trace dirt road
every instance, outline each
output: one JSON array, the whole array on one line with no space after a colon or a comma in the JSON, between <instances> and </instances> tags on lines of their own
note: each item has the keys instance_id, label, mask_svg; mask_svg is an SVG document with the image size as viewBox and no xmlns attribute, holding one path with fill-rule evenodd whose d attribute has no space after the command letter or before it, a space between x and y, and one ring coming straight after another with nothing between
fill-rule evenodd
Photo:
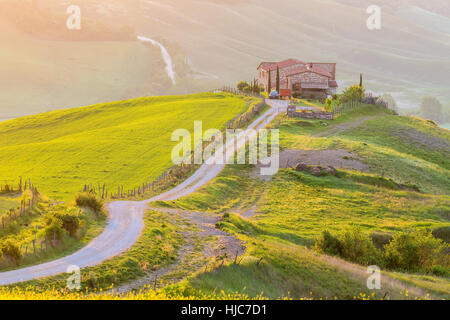
<instances>
[{"instance_id":1,"label":"dirt road","mask_svg":"<svg viewBox=\"0 0 450 320\"><path fill-rule=\"evenodd\" d=\"M316 137L329 137L337 135L345 131L358 127L367 121L379 117L377 116L369 116L365 117L362 117L354 121L349 122L345 122L337 125L333 125L328 129L312 136Z\"/></svg>"},{"instance_id":2,"label":"dirt road","mask_svg":"<svg viewBox=\"0 0 450 320\"><path fill-rule=\"evenodd\" d=\"M218 175L225 166L221 164L209 164L205 163L190 177L178 186L166 192L148 200L138 202L124 201L110 202L107 207L109 213L108 224L102 234L91 242L84 248L69 256L54 261L16 270L0 273L0 285L7 285L55 275L67 272L68 267L73 265L82 268L93 266L122 253L130 248L137 240L143 228L143 216L150 202L161 200L175 200L196 191ZM272 108L258 118L240 135L236 139L236 148L238 149L244 146L246 142L246 136L250 138L255 135L251 129L259 130L265 127L280 113L286 110L287 103L280 101L267 101ZM220 149L209 159L208 163L215 163L223 153L228 154L235 144L230 142Z\"/></svg>"}]
</instances>

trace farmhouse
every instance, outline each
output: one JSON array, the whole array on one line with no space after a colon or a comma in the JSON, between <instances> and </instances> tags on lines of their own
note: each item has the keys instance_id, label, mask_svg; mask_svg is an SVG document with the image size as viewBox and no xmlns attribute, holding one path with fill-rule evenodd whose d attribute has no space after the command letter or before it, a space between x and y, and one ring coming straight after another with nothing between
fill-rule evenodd
<instances>
[{"instance_id":1,"label":"farmhouse","mask_svg":"<svg viewBox=\"0 0 450 320\"><path fill-rule=\"evenodd\" d=\"M277 69L279 70L280 78L280 89L290 95L319 96L329 95L335 93L338 85L335 78L336 72L336 63L323 63L305 62L294 59L290 59L278 62L262 62L258 67L258 83L264 87L266 91L270 92L271 90L276 89ZM269 88L269 73L271 79L270 84L271 88Z\"/></svg>"}]
</instances>

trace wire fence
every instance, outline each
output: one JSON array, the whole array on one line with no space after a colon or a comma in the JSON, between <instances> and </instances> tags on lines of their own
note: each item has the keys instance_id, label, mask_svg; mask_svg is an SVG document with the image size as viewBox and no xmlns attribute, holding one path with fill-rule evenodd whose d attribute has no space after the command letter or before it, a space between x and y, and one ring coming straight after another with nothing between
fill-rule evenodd
<instances>
[{"instance_id":1,"label":"wire fence","mask_svg":"<svg viewBox=\"0 0 450 320\"><path fill-rule=\"evenodd\" d=\"M39 192L37 188L32 185L30 179L24 183L21 177L16 189L14 185L15 184L6 182L1 185L1 193L5 194L12 193L14 194L26 192L28 189L30 192L30 198L23 197L20 201L20 205L14 208L7 209L0 217L0 228L5 229L12 223L21 217L31 213L30 212L38 201Z\"/></svg>"}]
</instances>

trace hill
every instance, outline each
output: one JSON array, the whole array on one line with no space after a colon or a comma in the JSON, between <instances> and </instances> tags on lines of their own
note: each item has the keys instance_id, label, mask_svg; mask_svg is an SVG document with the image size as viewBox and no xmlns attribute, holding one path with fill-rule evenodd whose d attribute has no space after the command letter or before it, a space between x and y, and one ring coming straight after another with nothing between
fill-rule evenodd
<instances>
[{"instance_id":1,"label":"hill","mask_svg":"<svg viewBox=\"0 0 450 320\"><path fill-rule=\"evenodd\" d=\"M72 199L74 194L80 191L85 183L105 183L116 188L120 185L131 188L156 178L172 165L170 151L177 143L171 141L171 134L176 129L185 128L193 132L194 120L203 120L203 130L210 128L223 128L227 122L248 109L248 98L223 94L210 94L206 93L197 95L142 98L50 112L8 121L0 123L0 156L2 163L0 174L3 180L16 181L20 175L30 177L43 193L53 199Z\"/></svg>"},{"instance_id":2,"label":"hill","mask_svg":"<svg viewBox=\"0 0 450 320\"><path fill-rule=\"evenodd\" d=\"M422 120L397 116L368 106L333 121L304 120L281 118L273 123L280 129L281 163L284 167L273 179L261 179L254 167L228 166L222 174L201 191L171 203L162 203L160 205L196 211L215 211L223 214L223 220L218 223L219 228L238 236L245 244L247 252L240 264L231 263L210 272L203 272L175 286L182 292L198 291L210 293L222 290L226 293L243 292L253 297L262 292L272 298L284 296L298 297L353 299L361 294L374 298L381 298L388 289L390 298L408 299L404 292L406 287L411 297L426 297L427 292L434 297L449 297L450 289L448 274L431 274L421 271L389 269L382 260L366 262L382 266L384 278L381 291L373 292L367 290L364 260L350 261L317 252L314 248L323 231L348 237L355 230L370 238L380 250L386 250L384 245L397 235L415 230L422 232L449 229L449 157L450 133ZM332 164L338 171L337 175L324 174L319 176L293 169L298 161L322 167Z\"/></svg>"},{"instance_id":3,"label":"hill","mask_svg":"<svg viewBox=\"0 0 450 320\"><path fill-rule=\"evenodd\" d=\"M364 105L333 120L304 120L279 117L271 126L280 129L281 171L270 179L260 176L257 166L228 165L222 173L199 191L174 201L152 203L144 218L144 229L138 241L125 253L82 271L83 286L92 290L111 289L112 282L121 293L135 288L140 294L127 297L183 297L290 298L335 299L448 299L450 292L448 256L449 205L449 132L430 122L410 117L400 117L385 109ZM99 158L92 150L100 145L111 156L110 145L104 145L104 136L119 140L114 131L133 136L127 142L139 139L151 142L141 124L154 124L165 117L164 106L171 106L178 116L170 125L183 127L188 116L182 107L186 101L223 103L245 109L246 105L241 97L226 95L203 94L193 96L150 98L118 103L50 113L16 122L26 136L33 134L29 144L11 125L9 137L18 139L17 144L11 143L12 149L36 144L50 150L60 142L74 141L79 147L87 143L83 137L100 136L83 153ZM41 296L64 298L61 292L45 288L63 288L67 282L64 274L19 284L22 289L42 291ZM137 151L121 142L115 143L122 153L102 164L102 168L114 170L114 179L121 176L127 169L121 170L123 154L137 156ZM367 288L367 266L376 264L382 268L382 290L373 291ZM406 239L409 256L406 268L392 264L392 253L406 254L397 239ZM134 171L149 172L141 160L148 156L139 144L139 158L133 163ZM336 241L339 252L330 252L323 242L325 231L330 242ZM97 176L100 165L87 167L90 176ZM337 171L315 172L311 168L324 168L333 165ZM99 126L100 130L86 131L84 119L89 119L89 126ZM20 291L2 292L5 297L27 293ZM41 144L43 132L55 132ZM146 118L153 106L159 116ZM170 146L163 143L162 134L157 141L166 151ZM69 160L78 165L73 159L59 159L59 167ZM415 231L420 233L419 243L413 242ZM300 161L307 164L306 169L295 165ZM137 115L142 115L147 115L140 121L135 119ZM109 290L107 297L119 297ZM74 152L72 143L65 152ZM51 128L65 122L57 131ZM6 145L0 151L13 150ZM156 275L158 290L154 292Z\"/></svg>"},{"instance_id":4,"label":"hill","mask_svg":"<svg viewBox=\"0 0 450 320\"><path fill-rule=\"evenodd\" d=\"M262 61L277 61L292 57L307 61L328 61L337 62L337 77L341 85L356 82L362 72L365 76L367 89L380 93L391 92L401 103L401 107L416 105L426 93L439 97L446 106L450 103L450 97L446 88L450 64L450 35L448 30L449 12L447 1L404 1L394 5L391 1L383 1L379 3L382 8L382 31L369 31L366 26L366 8L373 3L369 1L283 0L275 4L270 0L252 1L238 1L218 0L212 1L171 0L131 3L127 6L137 11L136 29L138 33L148 33L162 37L181 45L194 68L224 82L233 83L238 79L251 79L256 76L256 66Z\"/></svg>"},{"instance_id":5,"label":"hill","mask_svg":"<svg viewBox=\"0 0 450 320\"><path fill-rule=\"evenodd\" d=\"M214 89L224 84L233 84L239 79L252 80L256 75L256 67L262 60L277 61L292 57L308 61L329 61L337 63L337 77L341 88L358 80L360 72L364 74L366 88L379 94L391 93L401 108L417 107L421 97L430 95L438 97L447 109L450 104L450 97L447 90L450 61L449 9L446 0L429 1L379 1L382 11L382 31L369 31L366 26L368 1L338 0L283 0L275 5L270 0L252 1L218 0L212 1L180 0L152 1L134 0L77 0L69 3L80 5L84 17L88 22L85 27L88 36L80 39L96 39L96 43L89 43L64 32L63 42L54 40L56 36L49 37L48 32L32 26L33 34L17 35L17 25L7 27L3 18L0 28L0 38L8 66L0 77L1 83L7 84L10 78L27 87L21 94L14 88L3 91L0 98L6 107L1 108L3 118L45 111L63 106L83 105L149 95L183 94ZM154 39L164 44L173 59L178 85L172 86L166 74L159 47L146 48L132 39L122 36L122 26L138 35ZM43 11L65 16L69 1L36 0ZM104 42L109 39L115 43Z\"/></svg>"},{"instance_id":6,"label":"hill","mask_svg":"<svg viewBox=\"0 0 450 320\"><path fill-rule=\"evenodd\" d=\"M0 55L0 67L2 71L0 78L2 89L0 93L0 118L16 117L38 113L66 107L87 105L102 102L127 99L135 97L151 95L164 90L165 86L171 87L171 82L164 69L164 65L159 48L150 46L145 46L139 42L121 41L104 42L92 41L83 41L69 42L38 39L19 30L3 20L0 23L0 41L2 48Z\"/></svg>"}]
</instances>

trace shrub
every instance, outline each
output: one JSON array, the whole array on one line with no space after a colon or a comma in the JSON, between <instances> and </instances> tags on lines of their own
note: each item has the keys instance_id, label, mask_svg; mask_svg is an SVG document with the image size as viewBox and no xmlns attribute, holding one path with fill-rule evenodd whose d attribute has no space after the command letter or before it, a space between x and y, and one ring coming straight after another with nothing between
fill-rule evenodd
<instances>
[{"instance_id":1,"label":"shrub","mask_svg":"<svg viewBox=\"0 0 450 320\"><path fill-rule=\"evenodd\" d=\"M385 247L386 253L386 260L388 268L399 269L409 271L421 271L432 272L434 265L440 265L443 267L449 267L450 265L448 250L449 250L449 245L444 243L441 239L437 239L432 236L431 232L427 231L420 231L416 230L416 231L406 233L402 233L394 236L392 241Z\"/></svg>"},{"instance_id":2,"label":"shrub","mask_svg":"<svg viewBox=\"0 0 450 320\"><path fill-rule=\"evenodd\" d=\"M98 215L105 215L104 203L102 199L97 198L94 194L90 193L81 193L76 196L75 201L77 206L80 207L84 208L88 208L95 212Z\"/></svg>"},{"instance_id":3,"label":"shrub","mask_svg":"<svg viewBox=\"0 0 450 320\"><path fill-rule=\"evenodd\" d=\"M376 249L371 238L366 234L357 228L354 228L344 233L339 237L342 247L342 251L341 256L345 259L365 265L373 264L382 265L382 255L380 250Z\"/></svg>"},{"instance_id":4,"label":"shrub","mask_svg":"<svg viewBox=\"0 0 450 320\"><path fill-rule=\"evenodd\" d=\"M365 95L365 88L362 86L357 85L359 84L355 84L346 89L343 93L343 95L346 101L354 101L363 99Z\"/></svg>"},{"instance_id":5,"label":"shrub","mask_svg":"<svg viewBox=\"0 0 450 320\"><path fill-rule=\"evenodd\" d=\"M450 275L450 268L446 267L448 268L438 265L434 265L431 270L431 273L437 276L445 277L449 277Z\"/></svg>"},{"instance_id":6,"label":"shrub","mask_svg":"<svg viewBox=\"0 0 450 320\"><path fill-rule=\"evenodd\" d=\"M12 261L17 266L22 258L22 254L19 247L16 244L9 240L7 240L0 244L0 251L3 257L10 261Z\"/></svg>"},{"instance_id":7,"label":"shrub","mask_svg":"<svg viewBox=\"0 0 450 320\"><path fill-rule=\"evenodd\" d=\"M64 229L62 220L57 217L53 215L48 215L46 219L46 226L44 230L44 234L46 238L51 240L55 238L56 240L60 240L64 238L68 231Z\"/></svg>"},{"instance_id":8,"label":"shrub","mask_svg":"<svg viewBox=\"0 0 450 320\"><path fill-rule=\"evenodd\" d=\"M445 226L447 227L442 227L434 229L432 232L432 233L434 237L442 240L447 243L450 243L450 226Z\"/></svg>"},{"instance_id":9,"label":"shrub","mask_svg":"<svg viewBox=\"0 0 450 320\"><path fill-rule=\"evenodd\" d=\"M380 249L384 250L385 246L390 243L390 242L393 238L392 235L385 233L375 233L377 232L370 234L370 237L373 243L377 249Z\"/></svg>"},{"instance_id":10,"label":"shrub","mask_svg":"<svg viewBox=\"0 0 450 320\"><path fill-rule=\"evenodd\" d=\"M71 236L75 236L81 224L81 221L78 214L74 213L69 213L67 212L62 214L58 214L57 216L62 222L62 227L67 231L68 231Z\"/></svg>"},{"instance_id":11,"label":"shrub","mask_svg":"<svg viewBox=\"0 0 450 320\"><path fill-rule=\"evenodd\" d=\"M249 89L250 85L245 81L241 81L236 85L238 86L236 86L239 91L243 91L244 89L244 88L248 87Z\"/></svg>"},{"instance_id":12,"label":"shrub","mask_svg":"<svg viewBox=\"0 0 450 320\"><path fill-rule=\"evenodd\" d=\"M315 247L317 251L331 255L335 255L340 256L342 252L342 245L338 238L333 235L326 230L322 232L321 236L317 239L315 243Z\"/></svg>"},{"instance_id":13,"label":"shrub","mask_svg":"<svg viewBox=\"0 0 450 320\"><path fill-rule=\"evenodd\" d=\"M365 265L372 264L382 265L383 260L381 250L376 249L370 237L365 234L358 229L354 228L338 236L334 236L327 231L324 231L320 237L316 241L315 246L316 250L327 254L339 256L347 260Z\"/></svg>"},{"instance_id":14,"label":"shrub","mask_svg":"<svg viewBox=\"0 0 450 320\"><path fill-rule=\"evenodd\" d=\"M332 105L333 99L330 97L326 99L325 102L326 110L330 110L332 109Z\"/></svg>"}]
</instances>

